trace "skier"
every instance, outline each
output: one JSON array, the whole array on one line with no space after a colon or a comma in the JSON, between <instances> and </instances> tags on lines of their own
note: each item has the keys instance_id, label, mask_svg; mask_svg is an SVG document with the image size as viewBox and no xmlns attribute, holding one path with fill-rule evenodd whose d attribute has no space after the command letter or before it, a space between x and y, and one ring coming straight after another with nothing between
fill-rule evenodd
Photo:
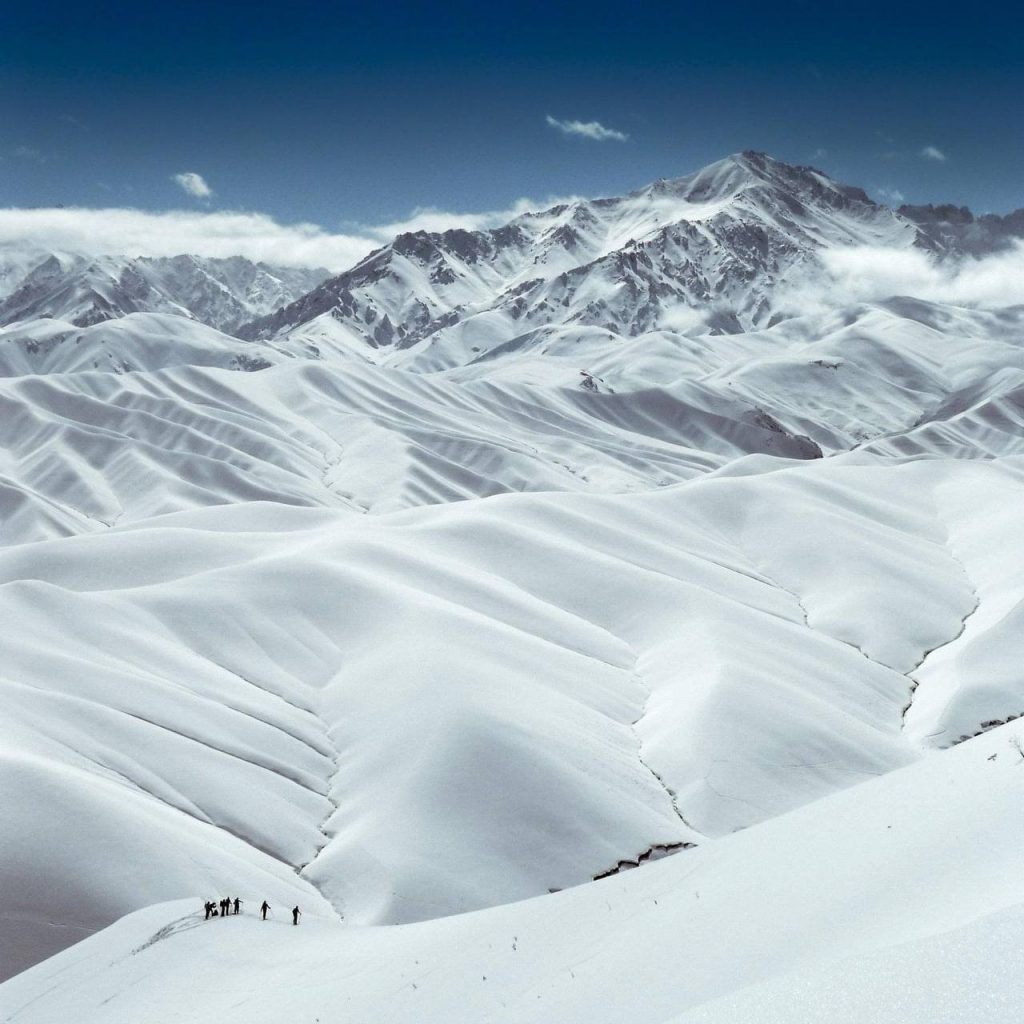
<instances>
[{"instance_id":1,"label":"skier","mask_svg":"<svg viewBox=\"0 0 1024 1024\"><path fill-rule=\"evenodd\" d=\"M301 913L299 907L295 906L292 911L293 921L293 925L298 925L298 919Z\"/></svg>"},{"instance_id":2,"label":"skier","mask_svg":"<svg viewBox=\"0 0 1024 1024\"><path fill-rule=\"evenodd\" d=\"M209 920L214 909L214 905L211 901L207 901L204 903L205 915L205 920Z\"/></svg>"},{"instance_id":3,"label":"skier","mask_svg":"<svg viewBox=\"0 0 1024 1024\"><path fill-rule=\"evenodd\" d=\"M235 915L239 914L241 901L238 897L235 897L234 902L234 911Z\"/></svg>"},{"instance_id":4,"label":"skier","mask_svg":"<svg viewBox=\"0 0 1024 1024\"><path fill-rule=\"evenodd\" d=\"M265 922L267 913L271 908L265 899L262 904L260 909L263 921L264 920Z\"/></svg>"},{"instance_id":5,"label":"skier","mask_svg":"<svg viewBox=\"0 0 1024 1024\"><path fill-rule=\"evenodd\" d=\"M220 901L221 915L222 917L226 917L230 912L230 899L225 898Z\"/></svg>"}]
</instances>

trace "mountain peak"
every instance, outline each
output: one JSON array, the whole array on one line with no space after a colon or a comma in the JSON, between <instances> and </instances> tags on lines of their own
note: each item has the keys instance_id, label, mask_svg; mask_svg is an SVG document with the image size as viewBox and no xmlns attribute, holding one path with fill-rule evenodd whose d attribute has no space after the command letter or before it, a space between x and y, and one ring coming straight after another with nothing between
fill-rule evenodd
<instances>
[{"instance_id":1,"label":"mountain peak","mask_svg":"<svg viewBox=\"0 0 1024 1024\"><path fill-rule=\"evenodd\" d=\"M672 196L694 203L715 202L729 199L752 187L767 186L788 191L821 188L824 184L839 189L827 175L813 167L785 164L760 151L748 150L732 154L693 173L679 178L661 178L632 195Z\"/></svg>"},{"instance_id":2,"label":"mountain peak","mask_svg":"<svg viewBox=\"0 0 1024 1024\"><path fill-rule=\"evenodd\" d=\"M862 190L839 185L815 168L785 164L760 151L749 150L729 156L683 178L658 180L628 195L601 199L580 199L521 215L503 227L487 231L408 232L290 306L244 327L245 337L264 338L291 333L329 313L311 332L360 340L373 350L429 346L439 368L449 364L448 345L458 362L465 338L483 330L487 345L509 342L534 327L558 323L592 326L633 335L658 328L671 309L718 309L706 329L735 331L768 321L774 313L775 285L793 269L813 263L821 250L833 246L868 244L912 244L915 232L900 216L871 202ZM385 316L389 327L386 338L380 333Z\"/></svg>"}]
</instances>

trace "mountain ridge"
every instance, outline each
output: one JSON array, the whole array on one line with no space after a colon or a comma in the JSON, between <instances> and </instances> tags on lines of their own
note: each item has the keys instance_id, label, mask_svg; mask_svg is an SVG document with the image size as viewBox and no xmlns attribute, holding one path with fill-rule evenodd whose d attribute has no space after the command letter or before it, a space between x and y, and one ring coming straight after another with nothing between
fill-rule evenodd
<instances>
[{"instance_id":1,"label":"mountain ridge","mask_svg":"<svg viewBox=\"0 0 1024 1024\"><path fill-rule=\"evenodd\" d=\"M769 319L771 285L825 245L912 241L913 226L857 188L837 185L820 170L783 164L749 150L679 179L662 179L622 197L571 202L519 216L500 228L479 231L417 232L400 235L345 273L333 277L290 305L241 328L242 337L266 340L305 330L320 317L331 317L338 330L362 341L369 349L408 349L433 336L485 331L505 342L529 327L556 323L597 325L629 335L654 328L672 304L695 308L714 301L735 307L721 312L710 329L735 331ZM744 295L756 278L767 285L758 295ZM593 293L622 291L618 304Z\"/></svg>"},{"instance_id":2,"label":"mountain ridge","mask_svg":"<svg viewBox=\"0 0 1024 1024\"><path fill-rule=\"evenodd\" d=\"M240 256L217 258L184 254L171 257L90 256L78 253L39 253L33 259L0 254L0 263L14 264L30 262L32 266L20 276L15 272L7 276L5 292L0 299L0 326L41 317L65 320L78 327L87 327L138 312L172 313L230 333L255 314L272 309L314 286L328 271L275 267Z\"/></svg>"},{"instance_id":3,"label":"mountain ridge","mask_svg":"<svg viewBox=\"0 0 1024 1024\"><path fill-rule=\"evenodd\" d=\"M895 210L871 199L862 188L837 182L815 166L785 163L748 149L680 178L661 178L621 196L573 200L521 214L495 228L402 232L342 273L275 267L242 258L89 256L78 253L28 252L7 246L0 250L0 325L47 316L83 327L137 312L169 313L198 321L245 340L286 342L299 356L331 351L431 370L458 365L538 329L593 327L629 338L684 322L690 332L735 333L761 328L795 314L784 285L821 274L820 256L832 248L862 245L920 249L940 259L1002 251L1024 237L1024 212L976 216L965 207L903 205Z\"/></svg>"}]
</instances>

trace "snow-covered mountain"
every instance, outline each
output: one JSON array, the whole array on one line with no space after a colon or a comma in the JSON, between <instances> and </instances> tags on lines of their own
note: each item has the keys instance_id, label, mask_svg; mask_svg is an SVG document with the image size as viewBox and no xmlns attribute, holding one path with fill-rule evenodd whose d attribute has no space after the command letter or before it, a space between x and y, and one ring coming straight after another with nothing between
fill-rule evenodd
<instances>
[{"instance_id":1,"label":"snow-covered mountain","mask_svg":"<svg viewBox=\"0 0 1024 1024\"><path fill-rule=\"evenodd\" d=\"M292 304L243 328L243 337L272 338L298 331L301 337L357 340L386 352L421 347L438 368L465 360L463 353L488 351L541 326L596 326L630 336L688 319L718 331L734 332L767 323L777 311L773 295L780 284L814 264L821 249L835 246L912 244L916 235L914 224L870 200L862 190L837 184L814 168L789 166L757 153L744 153L724 160L686 178L660 181L622 198L577 201L521 216L497 230L407 233Z\"/></svg>"},{"instance_id":2,"label":"snow-covered mountain","mask_svg":"<svg viewBox=\"0 0 1024 1024\"><path fill-rule=\"evenodd\" d=\"M918 244L940 253L983 255L997 251L1024 239L1024 209L1018 209L1007 215L987 214L976 216L970 209L949 204L901 205L897 212L917 225L920 233Z\"/></svg>"},{"instance_id":3,"label":"snow-covered mountain","mask_svg":"<svg viewBox=\"0 0 1024 1024\"><path fill-rule=\"evenodd\" d=\"M984 977L970 992L1014 996L984 921L1008 942L1021 932L1012 814L1021 745L1024 590L1024 299L970 306L899 294L866 300L825 289L809 310L798 299L841 249L864 245L948 260L971 245L948 238L949 212L893 211L813 170L748 153L618 199L574 201L490 231L403 235L344 274L271 303L272 285L243 267L219 293L210 261L71 261L49 271L51 311L0 329L0 691L6 712L0 762L0 974L26 973L0 986L0 1018L25 1022L251 1018L690 1022L877 1020L853 980L892 993L903 969L931 987L905 1013L916 1024L967 1001L915 962L935 949L956 978ZM271 314L230 333L204 323L251 280ZM128 267L170 283L145 293L171 306L134 311L113 279ZM250 915L209 925L194 914L204 898L233 894ZM837 988L848 992L848 1017L817 1010ZM277 926L296 902L308 916L299 930ZM250 913L266 897L279 917L264 927Z\"/></svg>"},{"instance_id":4,"label":"snow-covered mountain","mask_svg":"<svg viewBox=\"0 0 1024 1024\"><path fill-rule=\"evenodd\" d=\"M245 322L275 309L318 284L327 274L325 270L272 267L240 257L221 259L184 255L173 257L140 257L88 256L77 254L29 254L15 248L0 254L0 263L6 272L0 280L0 326L47 316L84 327L138 312L168 313L187 317L229 333Z\"/></svg>"}]
</instances>

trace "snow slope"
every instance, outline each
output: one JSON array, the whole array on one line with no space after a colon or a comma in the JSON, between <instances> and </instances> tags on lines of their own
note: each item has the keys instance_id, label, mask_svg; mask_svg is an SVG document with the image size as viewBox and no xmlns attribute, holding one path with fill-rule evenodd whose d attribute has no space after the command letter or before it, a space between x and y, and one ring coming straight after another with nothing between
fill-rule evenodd
<instances>
[{"instance_id":1,"label":"snow slope","mask_svg":"<svg viewBox=\"0 0 1024 1024\"><path fill-rule=\"evenodd\" d=\"M1021 452L1024 371L1018 310L998 314L903 301L788 321L762 333L692 339L643 336L623 353L600 341L602 363L544 350L524 364L521 355L440 374L422 374L353 361L296 359L285 347L242 342L180 318L141 313L82 330L44 320L0 330L0 370L16 375L0 381L0 396L7 428L0 457L0 543L9 544L57 536L195 506L255 500L382 511L523 490L627 492L674 484L756 452L807 459L859 446L880 456L991 457ZM592 387L581 387L580 364L602 372ZM257 375L216 369L269 367Z\"/></svg>"},{"instance_id":2,"label":"snow slope","mask_svg":"<svg viewBox=\"0 0 1024 1024\"><path fill-rule=\"evenodd\" d=\"M187 508L258 500L383 512L416 505L474 498L507 491L629 491L676 483L750 452L812 458L821 453L813 443L791 434L751 404L683 383L670 390L606 396L575 389L539 389L482 382L460 385L360 364L342 368L289 359L270 350L269 358L291 364L245 374L191 365L156 373L87 372L25 376L0 381L0 402L6 426L4 450L0 451L0 546L65 535ZM85 331L82 347L69 335L56 342L102 367L152 358L188 357L189 345L203 343L202 360L215 365L243 361L245 345L184 323L186 341L163 320L148 318L142 327L132 317Z\"/></svg>"},{"instance_id":3,"label":"snow slope","mask_svg":"<svg viewBox=\"0 0 1024 1024\"><path fill-rule=\"evenodd\" d=\"M828 312L787 319L768 329L728 335L692 335L664 330L627 339L612 332L586 328L540 330L440 375L451 381L523 382L537 387L554 381L604 393L699 385L711 409L741 400L771 416L789 432L809 437L828 453L864 445L884 455L952 455L957 444L963 456L1003 454L1020 451L1019 417L1014 412L1024 380L1024 305L994 312L900 298L880 303L851 305ZM409 370L423 370L415 358L402 365Z\"/></svg>"},{"instance_id":4,"label":"snow slope","mask_svg":"<svg viewBox=\"0 0 1024 1024\"><path fill-rule=\"evenodd\" d=\"M1022 486L1020 463L881 466L865 461L741 467L646 496L516 495L375 517L267 503L211 508L53 542L16 546L0 556L0 614L8 625L3 682L9 711L5 784L2 866L17 917L3 929L28 964L63 942L43 923L31 941L23 922L55 880L79 896L47 919L82 931L103 925L130 907L208 890L235 871L242 840L253 863L279 880L291 867L355 924L410 921L513 900L586 881L659 846L708 842L909 762L921 752L904 730L904 713L926 654L955 639L975 607L974 586L947 541L967 520L985 522L989 542L1019 547L1021 526L993 503L991 518L939 501L944 489L996 494ZM124 893L121 865L95 853L111 845L146 844L153 829L168 830ZM122 789L141 807L153 804L152 815L125 815ZM74 807L87 815L89 829L67 829ZM53 781L73 777L78 796Z\"/></svg>"},{"instance_id":5,"label":"snow slope","mask_svg":"<svg viewBox=\"0 0 1024 1024\"><path fill-rule=\"evenodd\" d=\"M0 330L0 666L5 728L0 754L0 977L13 975L146 906L81 947L0 987L0 1019L196 1019L237 1006L281 1020L304 985L315 994L292 1010L358 1019L637 1020L819 1019L823 993L842 990L849 1019L869 1016L918 954L936 951L958 979L995 951L980 916L1009 941L1018 931L1013 829L997 838L1021 757L1008 744L1024 704L1019 676L1024 465L1024 306L976 310L900 296L793 316L790 283L838 245L938 245L909 219L814 171L748 153L619 199L580 201L519 219L498 231L406 235L236 338L201 323L272 295L244 265L221 289L212 263L134 261L160 301L133 307L117 262L54 269L39 301L66 300L67 320L30 317ZM193 928L195 901L226 893L310 915L297 932L244 919ZM918 969L908 1020L957 1005L946 981ZM176 1002L175 985L187 970L193 1002ZM990 989L1010 999L1016 989L994 974ZM856 982L878 975L871 1003Z\"/></svg>"},{"instance_id":6,"label":"snow slope","mask_svg":"<svg viewBox=\"0 0 1024 1024\"><path fill-rule=\"evenodd\" d=\"M34 319L0 328L0 378L76 373L93 370L117 374L179 366L210 366L241 370L263 369L289 358L265 347L258 348L213 329L178 316L152 313L134 313L83 328L59 319Z\"/></svg>"},{"instance_id":7,"label":"snow slope","mask_svg":"<svg viewBox=\"0 0 1024 1024\"><path fill-rule=\"evenodd\" d=\"M278 917L264 924L253 915L203 923L196 901L155 905L0 987L0 1008L8 1021L30 1024L66 1019L107 1022L339 1020L483 1022L690 1024L747 1020L763 1024L899 1020L903 1024L981 1024L1012 1017L1024 995L1016 953L1024 930L1024 880L1020 869L1024 832L1019 807L1023 779L1019 727L1011 725L938 756L823 800L690 853L571 891L477 913L396 928L348 928L309 916L295 929Z\"/></svg>"}]
</instances>

